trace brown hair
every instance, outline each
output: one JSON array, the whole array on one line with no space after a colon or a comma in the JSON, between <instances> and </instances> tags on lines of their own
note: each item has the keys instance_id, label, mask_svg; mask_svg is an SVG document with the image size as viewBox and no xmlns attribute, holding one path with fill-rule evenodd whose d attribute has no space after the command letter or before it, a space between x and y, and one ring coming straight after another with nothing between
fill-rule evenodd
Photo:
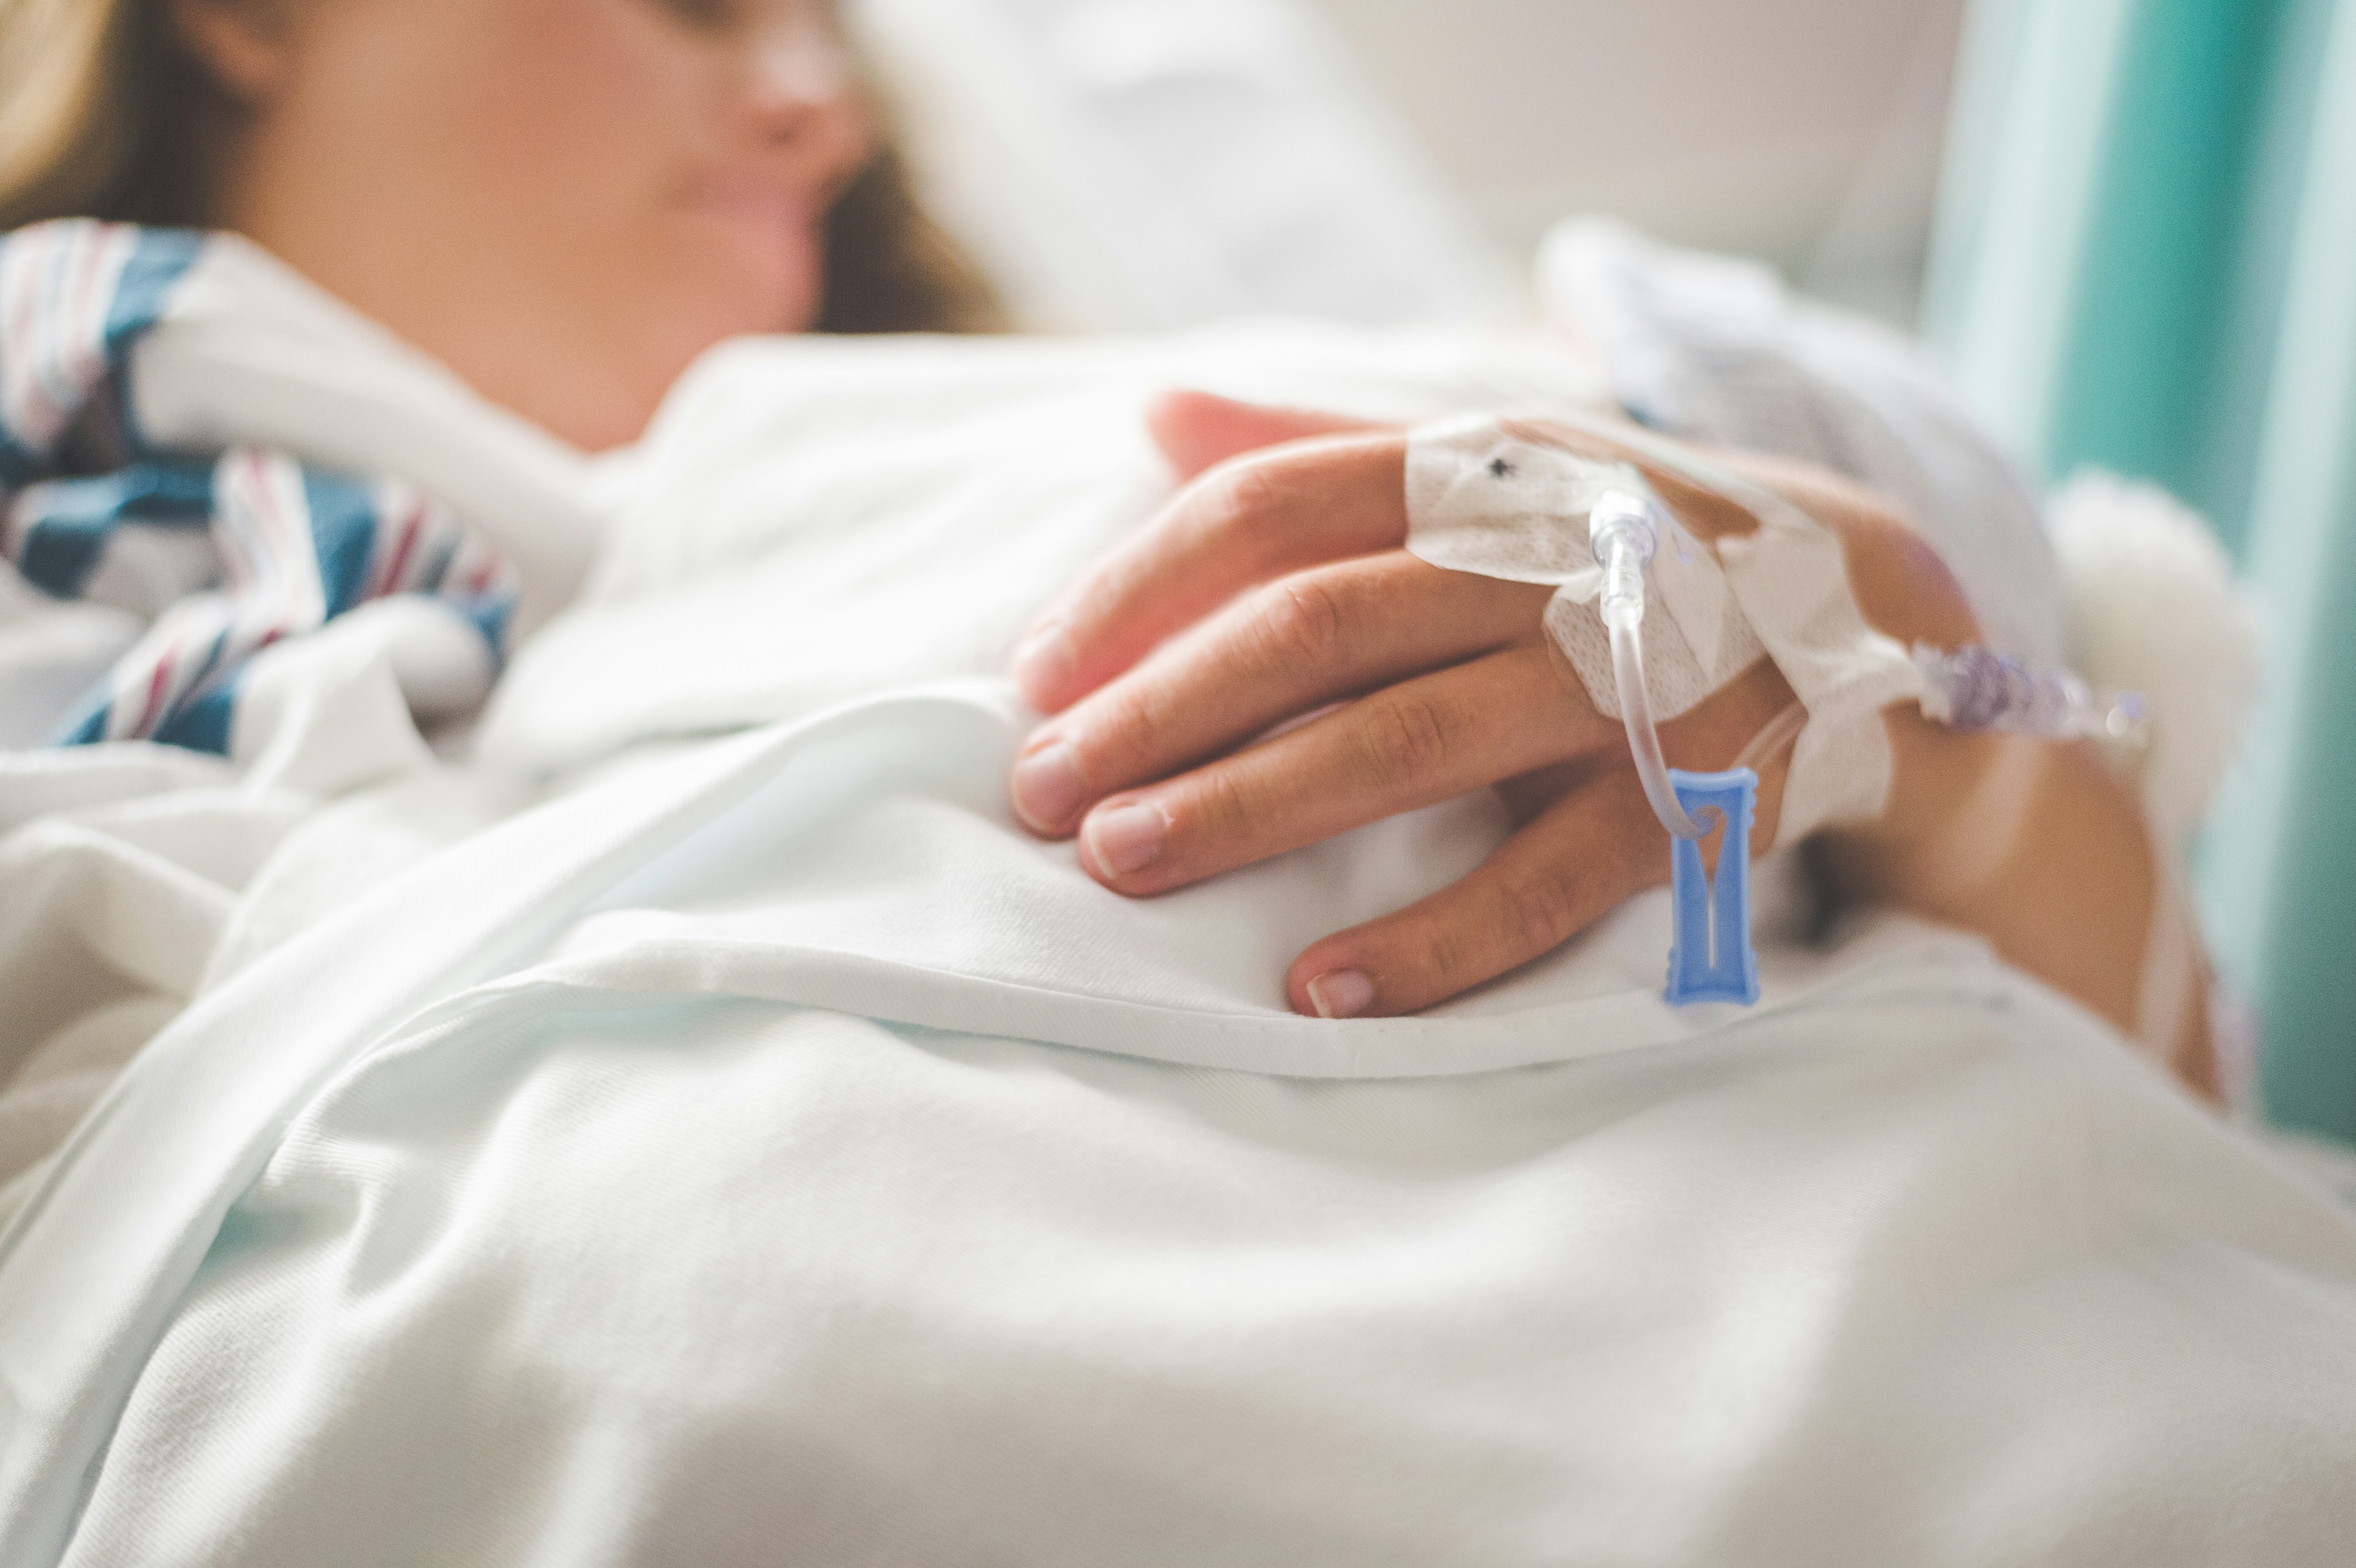
<instances>
[{"instance_id":1,"label":"brown hair","mask_svg":"<svg viewBox=\"0 0 2356 1568\"><path fill-rule=\"evenodd\" d=\"M899 151L888 142L836 201L828 215L824 243L822 296L816 331L846 334L922 331L964 333L1004 330L1004 318L996 297L978 270L916 200Z\"/></svg>"},{"instance_id":2,"label":"brown hair","mask_svg":"<svg viewBox=\"0 0 2356 1568\"><path fill-rule=\"evenodd\" d=\"M218 91L173 35L161 0L0 0L0 230L61 216L202 228L210 204L199 148L209 143L207 118L220 112ZM848 187L829 214L819 331L841 333L988 331L1001 325L999 307L981 274L917 204L899 154L888 145Z\"/></svg>"}]
</instances>

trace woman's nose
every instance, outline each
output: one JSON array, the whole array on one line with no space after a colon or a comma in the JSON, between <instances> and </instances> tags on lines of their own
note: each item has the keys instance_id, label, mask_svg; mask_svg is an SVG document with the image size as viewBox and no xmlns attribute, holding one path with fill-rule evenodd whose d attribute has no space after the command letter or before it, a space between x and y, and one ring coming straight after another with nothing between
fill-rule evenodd
<instances>
[{"instance_id":1,"label":"woman's nose","mask_svg":"<svg viewBox=\"0 0 2356 1568\"><path fill-rule=\"evenodd\" d=\"M755 134L766 146L801 161L824 164L854 159L864 149L868 133L857 80L847 50L822 22L805 14L759 30L749 42L747 104Z\"/></svg>"}]
</instances>

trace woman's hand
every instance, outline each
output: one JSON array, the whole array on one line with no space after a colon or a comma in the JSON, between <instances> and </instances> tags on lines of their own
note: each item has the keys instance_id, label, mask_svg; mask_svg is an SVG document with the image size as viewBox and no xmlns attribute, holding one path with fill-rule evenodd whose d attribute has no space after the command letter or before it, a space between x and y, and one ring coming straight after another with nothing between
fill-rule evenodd
<instances>
[{"instance_id":1,"label":"woman's hand","mask_svg":"<svg viewBox=\"0 0 2356 1568\"><path fill-rule=\"evenodd\" d=\"M1486 784L1495 787L1517 823L1514 836L1475 872L1413 906L1315 943L1291 965L1287 989L1296 1010L1339 1017L1413 1012L1550 951L1631 894L1666 880L1669 845L1644 800L1618 722L1600 717L1540 626L1548 589L1440 571L1405 552L1404 433L1348 421L1179 392L1152 411L1155 439L1189 484L1141 535L1065 594L1018 650L1016 676L1027 699L1053 717L1028 741L1011 780L1015 810L1037 833L1079 837L1082 865L1108 888L1137 896L1163 891ZM2084 745L1957 732L1900 703L1883 713L1894 756L1891 792L1881 817L1818 834L1816 865L1838 895L1889 903L1984 933L2003 955L2135 1034L2149 1001L2143 975L2163 883L2132 792ZM1840 537L1850 589L1867 622L1902 643L1951 648L1978 639L1967 602L1936 554L1870 493L1825 471L1753 455L1713 452L1714 462L1782 495ZM1722 769L1794 699L1764 659L1661 731L1674 766ZM2150 1044L2195 1088L2216 1093L2196 944L2173 1004L2180 1023ZM1737 506L1637 462L1687 528L1708 539L1756 526ZM1761 766L1761 824L1778 818L1786 758ZM1565 445L1635 460L1606 442L1562 431Z\"/></svg>"},{"instance_id":2,"label":"woman's hand","mask_svg":"<svg viewBox=\"0 0 2356 1568\"><path fill-rule=\"evenodd\" d=\"M1670 851L1630 763L1621 723L1599 715L1540 625L1550 589L1439 570L1405 552L1404 433L1181 394L1156 410L1155 434L1182 472L1211 464L1136 541L1083 580L1033 631L1017 658L1026 699L1055 716L1029 741L1012 777L1014 808L1035 832L1079 837L1082 865L1107 887L1133 895L1158 893L1391 815L1494 784L1519 827L1486 863L1457 883L1403 911L1320 941L1295 960L1287 986L1294 1008L1332 1017L1410 1012L1547 953L1633 892L1666 880ZM1723 768L1793 698L1778 672L1764 661L1662 731L1665 752L1680 767ZM1749 524L1738 511L1652 475L1679 515L1708 533ZM1783 776L1781 757L1762 770L1762 822L1774 818Z\"/></svg>"}]
</instances>

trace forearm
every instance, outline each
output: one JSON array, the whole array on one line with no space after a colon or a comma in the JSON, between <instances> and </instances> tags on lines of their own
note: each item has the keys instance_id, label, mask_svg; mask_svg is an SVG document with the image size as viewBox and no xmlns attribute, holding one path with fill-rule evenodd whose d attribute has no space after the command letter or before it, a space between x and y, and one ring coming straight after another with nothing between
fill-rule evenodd
<instances>
[{"instance_id":1,"label":"forearm","mask_svg":"<svg viewBox=\"0 0 2356 1568\"><path fill-rule=\"evenodd\" d=\"M2221 1092L2207 1029L2205 963L2190 919L2161 923L2161 901L2177 897L2150 839L2136 793L2086 744L1943 733L1916 718L1893 713L1890 727L1911 792L1932 798L1904 801L1871 829L1825 837L1824 861L1837 886L1851 896L1869 898L1983 934L2007 961L2069 994L2139 1041L2197 1090L2213 1098ZM1909 834L1907 822L1936 822L1935 830Z\"/></svg>"},{"instance_id":2,"label":"forearm","mask_svg":"<svg viewBox=\"0 0 2356 1568\"><path fill-rule=\"evenodd\" d=\"M2219 1076L2208 1032L2208 972L2194 924L2149 835L2136 788L2113 772L2092 745L1954 731L1901 704L1885 712L1895 780L1888 805L1876 822L1821 835L1816 844L1829 881L1842 896L1879 901L1984 934L2004 957L2105 1017L2202 1093L2220 1098ZM1751 469L1843 536L1852 589L1868 621L1900 641L1952 648L1982 640L1959 588L1932 549L1874 498L1825 474L1750 459Z\"/></svg>"}]
</instances>

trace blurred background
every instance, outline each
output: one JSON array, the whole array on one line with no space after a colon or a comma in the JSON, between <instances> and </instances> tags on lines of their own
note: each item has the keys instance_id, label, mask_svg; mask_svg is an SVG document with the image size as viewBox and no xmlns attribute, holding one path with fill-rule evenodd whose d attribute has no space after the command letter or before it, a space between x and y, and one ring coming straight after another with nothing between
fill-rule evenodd
<instances>
[{"instance_id":1,"label":"blurred background","mask_svg":"<svg viewBox=\"0 0 2356 1568\"><path fill-rule=\"evenodd\" d=\"M1759 258L1800 291L1912 333L2026 468L2051 484L2089 464L2161 485L2208 518L2257 608L2267 648L2266 696L2191 867L2214 950L2265 1028L2265 1107L2278 1124L2356 1141L2356 0L859 0L852 16L905 114L911 157L931 204L997 280L1019 324L1034 329L1148 329L1275 312L1379 323L1528 319L1532 250L1558 219L1611 213L1671 241Z\"/></svg>"},{"instance_id":2,"label":"blurred background","mask_svg":"<svg viewBox=\"0 0 2356 1568\"><path fill-rule=\"evenodd\" d=\"M1527 254L1547 226L1569 212L1612 212L1666 240L1770 260L1804 291L1909 327L1915 319L1935 204L1964 0L1312 0L1385 100L1407 120L1482 227L1516 254Z\"/></svg>"}]
</instances>

